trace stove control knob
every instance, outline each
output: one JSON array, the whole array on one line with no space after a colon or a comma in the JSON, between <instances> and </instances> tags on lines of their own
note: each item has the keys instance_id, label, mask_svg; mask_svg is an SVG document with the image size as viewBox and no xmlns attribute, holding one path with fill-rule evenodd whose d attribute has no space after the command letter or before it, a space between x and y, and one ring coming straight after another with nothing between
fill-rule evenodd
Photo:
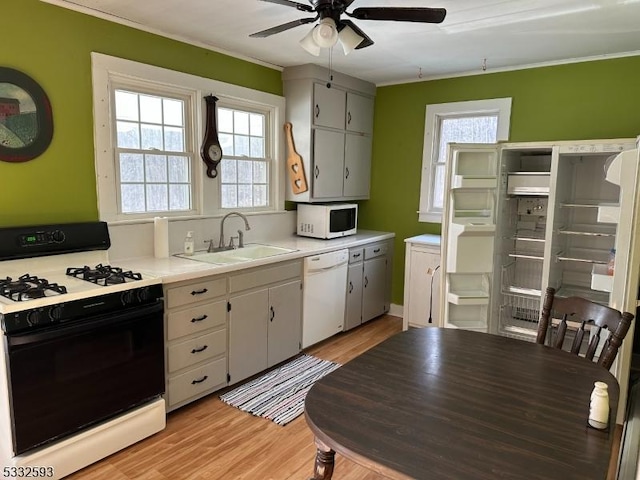
<instances>
[{"instance_id":1,"label":"stove control knob","mask_svg":"<svg viewBox=\"0 0 640 480\"><path fill-rule=\"evenodd\" d=\"M49 315L52 321L59 321L62 316L63 311L63 307L61 305L57 305L52 307L49 311Z\"/></svg>"},{"instance_id":2,"label":"stove control knob","mask_svg":"<svg viewBox=\"0 0 640 480\"><path fill-rule=\"evenodd\" d=\"M150 296L150 291L148 287L143 287L138 289L138 298L140 302L145 302L149 300L151 295Z\"/></svg>"},{"instance_id":3,"label":"stove control knob","mask_svg":"<svg viewBox=\"0 0 640 480\"><path fill-rule=\"evenodd\" d=\"M61 230L54 230L51 234L51 239L56 243L62 243L65 239L65 235L63 231Z\"/></svg>"},{"instance_id":4,"label":"stove control knob","mask_svg":"<svg viewBox=\"0 0 640 480\"><path fill-rule=\"evenodd\" d=\"M40 324L41 320L41 312L37 310L33 310L27 314L27 322L29 326L35 326Z\"/></svg>"},{"instance_id":5,"label":"stove control knob","mask_svg":"<svg viewBox=\"0 0 640 480\"><path fill-rule=\"evenodd\" d=\"M123 305L128 305L132 304L135 300L135 296L133 291L129 289L129 291L122 292L121 299Z\"/></svg>"}]
</instances>

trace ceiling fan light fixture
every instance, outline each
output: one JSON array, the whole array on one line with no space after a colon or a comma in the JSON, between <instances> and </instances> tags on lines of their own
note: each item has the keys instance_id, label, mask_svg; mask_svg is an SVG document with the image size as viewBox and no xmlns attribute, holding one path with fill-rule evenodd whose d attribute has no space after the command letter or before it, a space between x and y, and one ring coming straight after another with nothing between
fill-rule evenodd
<instances>
[{"instance_id":1,"label":"ceiling fan light fixture","mask_svg":"<svg viewBox=\"0 0 640 480\"><path fill-rule=\"evenodd\" d=\"M364 39L364 38L356 33L352 28L347 25L345 25L339 33L338 37L341 45L343 49L345 55L347 55L353 51Z\"/></svg>"},{"instance_id":2,"label":"ceiling fan light fixture","mask_svg":"<svg viewBox=\"0 0 640 480\"><path fill-rule=\"evenodd\" d=\"M329 17L325 17L313 28L312 35L315 42L320 48L330 48L336 44L338 40L338 33L335 21Z\"/></svg>"},{"instance_id":3,"label":"ceiling fan light fixture","mask_svg":"<svg viewBox=\"0 0 640 480\"><path fill-rule=\"evenodd\" d=\"M300 44L304 50L311 54L315 56L319 56L322 49L318 46L313 37L315 26L313 30L312 28L305 37L300 40Z\"/></svg>"}]
</instances>

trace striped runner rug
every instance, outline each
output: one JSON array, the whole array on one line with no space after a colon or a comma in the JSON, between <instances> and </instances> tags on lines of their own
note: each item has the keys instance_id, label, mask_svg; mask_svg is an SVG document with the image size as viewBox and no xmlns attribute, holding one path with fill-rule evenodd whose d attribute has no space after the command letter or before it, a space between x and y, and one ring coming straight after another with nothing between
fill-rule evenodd
<instances>
[{"instance_id":1,"label":"striped runner rug","mask_svg":"<svg viewBox=\"0 0 640 480\"><path fill-rule=\"evenodd\" d=\"M306 394L315 382L341 365L304 354L289 362L220 396L222 401L245 412L271 420L279 425L285 425L303 413Z\"/></svg>"}]
</instances>

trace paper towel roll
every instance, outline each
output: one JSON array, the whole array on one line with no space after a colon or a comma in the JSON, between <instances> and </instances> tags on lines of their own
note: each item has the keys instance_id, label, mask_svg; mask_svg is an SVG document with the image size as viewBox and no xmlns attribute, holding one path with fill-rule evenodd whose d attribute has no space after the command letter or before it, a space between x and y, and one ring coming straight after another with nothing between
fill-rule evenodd
<instances>
[{"instance_id":1,"label":"paper towel roll","mask_svg":"<svg viewBox=\"0 0 640 480\"><path fill-rule=\"evenodd\" d=\"M165 258L169 256L169 242L168 221L168 217L154 217L154 253L156 258Z\"/></svg>"}]
</instances>

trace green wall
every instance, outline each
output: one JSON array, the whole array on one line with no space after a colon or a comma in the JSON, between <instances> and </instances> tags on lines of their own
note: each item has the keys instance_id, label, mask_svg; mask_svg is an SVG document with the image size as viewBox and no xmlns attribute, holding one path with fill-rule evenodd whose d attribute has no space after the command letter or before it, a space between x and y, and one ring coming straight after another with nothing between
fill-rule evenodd
<instances>
[{"instance_id":1,"label":"green wall","mask_svg":"<svg viewBox=\"0 0 640 480\"><path fill-rule=\"evenodd\" d=\"M404 239L421 233L440 233L440 225L417 222L426 105L439 103L505 97L512 97L511 142L619 138L628 137L635 138L640 132L640 56L629 57L499 73L487 73L471 76L382 87L377 88L373 142L373 155L371 199L361 205L359 223L363 228L396 232L392 300L395 304L403 304L404 258Z\"/></svg>"},{"instance_id":2,"label":"green wall","mask_svg":"<svg viewBox=\"0 0 640 480\"><path fill-rule=\"evenodd\" d=\"M281 72L205 49L192 46L35 0L3 0L1 9L3 40L0 49L0 65L22 71L38 82L46 92L52 105L54 128L53 140L46 152L32 161L21 163L0 162L0 226L98 220L94 161L91 68L90 52L94 51L193 74L276 94L282 95Z\"/></svg>"},{"instance_id":3,"label":"green wall","mask_svg":"<svg viewBox=\"0 0 640 480\"><path fill-rule=\"evenodd\" d=\"M275 70L34 0L2 0L3 42L0 52L0 65L20 70L34 78L48 94L53 108L54 134L52 144L44 154L32 161L18 164L0 162L0 226L92 220L98 219L94 163L91 69L90 52L94 51L193 74L276 94L282 94L281 72ZM425 108L426 104L512 96L511 141L537 141L633 137L640 134L640 60L639 56L557 66L380 87L377 92L374 129L371 200L361 203L360 227L396 232L392 303L403 304L404 238L423 233L439 233L439 225L419 223L417 219Z\"/></svg>"}]
</instances>

